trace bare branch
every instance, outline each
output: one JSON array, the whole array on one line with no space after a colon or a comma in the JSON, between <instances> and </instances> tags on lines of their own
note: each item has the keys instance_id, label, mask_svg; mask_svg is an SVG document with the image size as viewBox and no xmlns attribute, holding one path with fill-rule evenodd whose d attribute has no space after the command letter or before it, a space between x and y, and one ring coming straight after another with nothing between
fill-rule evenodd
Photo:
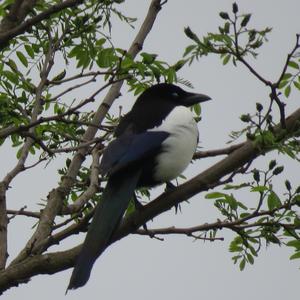
<instances>
[{"instance_id":1,"label":"bare branch","mask_svg":"<svg viewBox=\"0 0 300 300\"><path fill-rule=\"evenodd\" d=\"M101 146L100 148L96 147L93 151L92 154L92 158L93 158L91 166L90 180L90 184L86 191L79 196L77 200L66 208L63 209L63 213L73 214L74 213L79 212L84 205L91 199L100 188L99 181L99 160L101 153L102 155Z\"/></svg>"},{"instance_id":2,"label":"bare branch","mask_svg":"<svg viewBox=\"0 0 300 300\"><path fill-rule=\"evenodd\" d=\"M185 235L189 237L192 237L196 239L206 240L210 241L214 241L218 240L220 241L224 241L224 238L220 237L214 237L198 236L194 234L197 232L202 231L206 231L208 230L203 230L201 225L198 226L186 228L178 228L174 226L165 228L153 229L149 229L145 230L143 229L139 229L133 234L143 235L147 235L151 237L152 238L157 235L169 235L174 234Z\"/></svg>"},{"instance_id":3,"label":"bare branch","mask_svg":"<svg viewBox=\"0 0 300 300\"><path fill-rule=\"evenodd\" d=\"M7 253L7 226L8 222L6 210L6 189L7 189L6 185L2 182L0 184L0 270L4 269L5 267L8 254Z\"/></svg>"},{"instance_id":4,"label":"bare branch","mask_svg":"<svg viewBox=\"0 0 300 300\"><path fill-rule=\"evenodd\" d=\"M25 206L18 210L13 210L7 209L7 214L12 215L9 219L9 221L16 217L17 216L22 215L20 216L25 216L39 219L40 217L40 213L38 212L27 211L24 209L28 208Z\"/></svg>"},{"instance_id":5,"label":"bare branch","mask_svg":"<svg viewBox=\"0 0 300 300\"><path fill-rule=\"evenodd\" d=\"M0 295L6 290L12 287L17 286L22 283L28 282L32 276L40 274L53 274L66 269L74 265L75 259L79 252L80 248L81 247L77 246L69 250L60 252L46 254L42 255L38 255L31 257L16 265L8 267L5 271L0 271Z\"/></svg>"},{"instance_id":6,"label":"bare branch","mask_svg":"<svg viewBox=\"0 0 300 300\"><path fill-rule=\"evenodd\" d=\"M287 55L287 58L285 64L281 73L278 80L277 81L273 86L276 88L278 88L281 82L283 77L285 74L289 63L291 59L297 50L299 49L300 45L300 34L297 34L296 37L296 42L294 47L291 52Z\"/></svg>"},{"instance_id":7,"label":"bare branch","mask_svg":"<svg viewBox=\"0 0 300 300\"><path fill-rule=\"evenodd\" d=\"M241 144L233 145L231 146L226 148L213 150L203 151L199 151L194 154L193 159L198 159L202 158L211 157L222 155L227 155L233 152L244 145L244 143L239 143Z\"/></svg>"}]
</instances>

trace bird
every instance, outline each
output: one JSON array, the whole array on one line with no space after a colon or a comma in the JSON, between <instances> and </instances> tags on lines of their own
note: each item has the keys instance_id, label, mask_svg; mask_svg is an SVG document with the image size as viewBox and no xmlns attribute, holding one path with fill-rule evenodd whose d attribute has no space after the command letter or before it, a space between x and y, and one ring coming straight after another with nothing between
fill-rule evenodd
<instances>
[{"instance_id":1,"label":"bird","mask_svg":"<svg viewBox=\"0 0 300 300\"><path fill-rule=\"evenodd\" d=\"M114 138L105 149L100 164L100 171L103 176L107 176L108 180L103 192L101 201L96 205L94 215L82 247L75 264L67 290L76 289L85 285L89 279L93 265L96 260L106 248L113 234L117 228L131 200L135 195L135 189L142 187L152 187L169 182L177 177L184 171L191 161L196 150L199 138L198 127L190 107L196 104L212 99L207 95L189 92L176 85L168 83L158 83L146 89L137 99L132 108L120 121L114 132Z\"/></svg>"}]
</instances>

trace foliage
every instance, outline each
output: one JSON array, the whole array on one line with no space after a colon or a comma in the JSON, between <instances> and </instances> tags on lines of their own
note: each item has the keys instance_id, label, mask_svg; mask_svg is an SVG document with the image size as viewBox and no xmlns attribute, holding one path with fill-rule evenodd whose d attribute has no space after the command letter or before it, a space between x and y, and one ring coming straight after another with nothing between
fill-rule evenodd
<instances>
[{"instance_id":1,"label":"foliage","mask_svg":"<svg viewBox=\"0 0 300 300\"><path fill-rule=\"evenodd\" d=\"M230 133L231 142L244 135L262 149L271 149L287 155L298 162L299 158L299 144L297 139L299 132L294 136L283 140L274 133L275 124L273 116L274 105L278 106L281 116L281 127L284 135L285 123L285 105L283 97L288 98L293 87L299 90L299 59L297 53L300 47L298 35L296 44L288 56L277 81L272 82L262 77L249 63L246 59L247 55L257 59L259 49L267 40L267 35L272 29L268 27L260 30L249 27L252 14L240 14L237 4L235 2L232 7L232 14L225 12L220 12L220 17L225 23L218 28L219 33L209 33L201 40L188 26L185 30L185 35L195 43L186 48L184 54L186 61L190 64L204 56L211 54L218 54L224 66L231 61L236 67L239 62L245 65L251 73L255 75L257 79L270 88L270 99L269 106L266 110L261 103L256 103L256 112L252 114L248 113L239 117L247 126L239 131ZM257 204L250 208L245 205L245 201L239 200L232 194L221 192L213 192L206 195L207 199L214 199L215 206L227 221L231 224L229 228L238 234L230 244L229 251L234 253L233 259L234 263L239 262L239 266L242 271L247 263L253 264L263 243L284 244L295 248L295 252L290 259L300 258L299 251L299 197L300 187L293 189L288 179L285 180L286 192L282 195L278 195L274 190L272 182L273 177L282 174L284 166L277 166L276 160L271 160L267 171L255 169L248 171L252 162L250 161L246 168L242 170L243 175L253 174L253 182L246 181L245 175L242 185L225 185L223 189L236 191L246 189L252 194L257 195Z\"/></svg>"}]
</instances>

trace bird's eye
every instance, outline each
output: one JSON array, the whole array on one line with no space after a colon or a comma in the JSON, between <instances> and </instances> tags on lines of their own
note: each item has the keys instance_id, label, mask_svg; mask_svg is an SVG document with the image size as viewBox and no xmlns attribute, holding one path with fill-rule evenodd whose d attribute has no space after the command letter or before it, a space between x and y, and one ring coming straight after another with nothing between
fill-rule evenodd
<instances>
[{"instance_id":1,"label":"bird's eye","mask_svg":"<svg viewBox=\"0 0 300 300\"><path fill-rule=\"evenodd\" d=\"M176 98L179 97L178 93L177 92L173 92L172 95L172 97Z\"/></svg>"}]
</instances>

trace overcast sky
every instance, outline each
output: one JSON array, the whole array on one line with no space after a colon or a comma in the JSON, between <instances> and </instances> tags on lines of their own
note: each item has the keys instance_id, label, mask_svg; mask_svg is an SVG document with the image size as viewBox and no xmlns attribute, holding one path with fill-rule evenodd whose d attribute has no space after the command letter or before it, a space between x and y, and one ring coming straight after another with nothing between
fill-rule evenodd
<instances>
[{"instance_id":1,"label":"overcast sky","mask_svg":"<svg viewBox=\"0 0 300 300\"><path fill-rule=\"evenodd\" d=\"M57 299L92 299L113 300L122 298L131 300L176 299L228 299L235 300L270 299L274 300L293 299L299 296L300 261L289 261L290 250L274 246L262 251L253 266L247 266L242 273L232 262L228 247L231 235L223 231L220 235L225 237L225 242L202 243L183 236L167 236L163 242L145 237L131 236L115 244L104 253L94 266L91 278L84 288L64 294L72 270L70 270L51 276L47 275L34 277L30 283L8 291L0 298L7 300L36 299L50 300ZM225 146L230 131L238 130L242 125L238 117L243 113L254 110L255 102L260 101L267 104L269 91L260 83L241 65L236 68L229 66L223 67L218 57L203 57L190 68L186 68L179 74L193 83L196 92L204 93L212 97L213 101L202 106L203 116L200 125L200 146L205 149L220 148ZM160 13L157 21L144 46L144 51L158 53L160 58L171 63L179 59L189 42L183 33L183 28L189 26L200 36L214 31L222 22L218 16L219 11L231 11L232 1L220 0L203 1L195 0L169 0ZM296 33L300 31L300 24L299 20L300 0L274 1L245 0L237 2L241 11L254 14L250 24L257 28L272 27L273 30L269 37L269 43L264 46L258 59L253 63L259 72L272 80L278 76L287 54L294 46ZM11 201L9 207L20 207L28 202L26 191L30 190L30 201L34 204L45 198L50 187L55 187L58 180L53 171L56 166L51 166L41 175L33 170L29 175L18 178L9 194ZM166 213L155 221L156 226L195 225L216 220L216 216L212 204L205 200L203 195L198 195L188 204L183 204L183 213L175 216L173 211ZM17 252L29 236L29 232L23 230L29 222L24 218L19 218L11 224L9 230L13 235L9 246L12 254ZM150 1L142 0L127 0L121 9L125 14L142 20ZM136 32L116 22L113 34L116 46L126 48L131 42ZM211 165L213 160L203 160L195 163L185 174L189 177ZM297 183L299 167L288 161L291 171L287 175ZM122 103L133 103L133 96L126 96L126 87L114 107ZM292 104L288 111L291 112L300 105L295 93L288 99ZM7 152L7 161L3 162L2 169L4 174L10 164L11 153ZM263 167L267 163L259 159ZM135 28L139 28L139 21ZM69 246L75 243L70 241Z\"/></svg>"}]
</instances>

